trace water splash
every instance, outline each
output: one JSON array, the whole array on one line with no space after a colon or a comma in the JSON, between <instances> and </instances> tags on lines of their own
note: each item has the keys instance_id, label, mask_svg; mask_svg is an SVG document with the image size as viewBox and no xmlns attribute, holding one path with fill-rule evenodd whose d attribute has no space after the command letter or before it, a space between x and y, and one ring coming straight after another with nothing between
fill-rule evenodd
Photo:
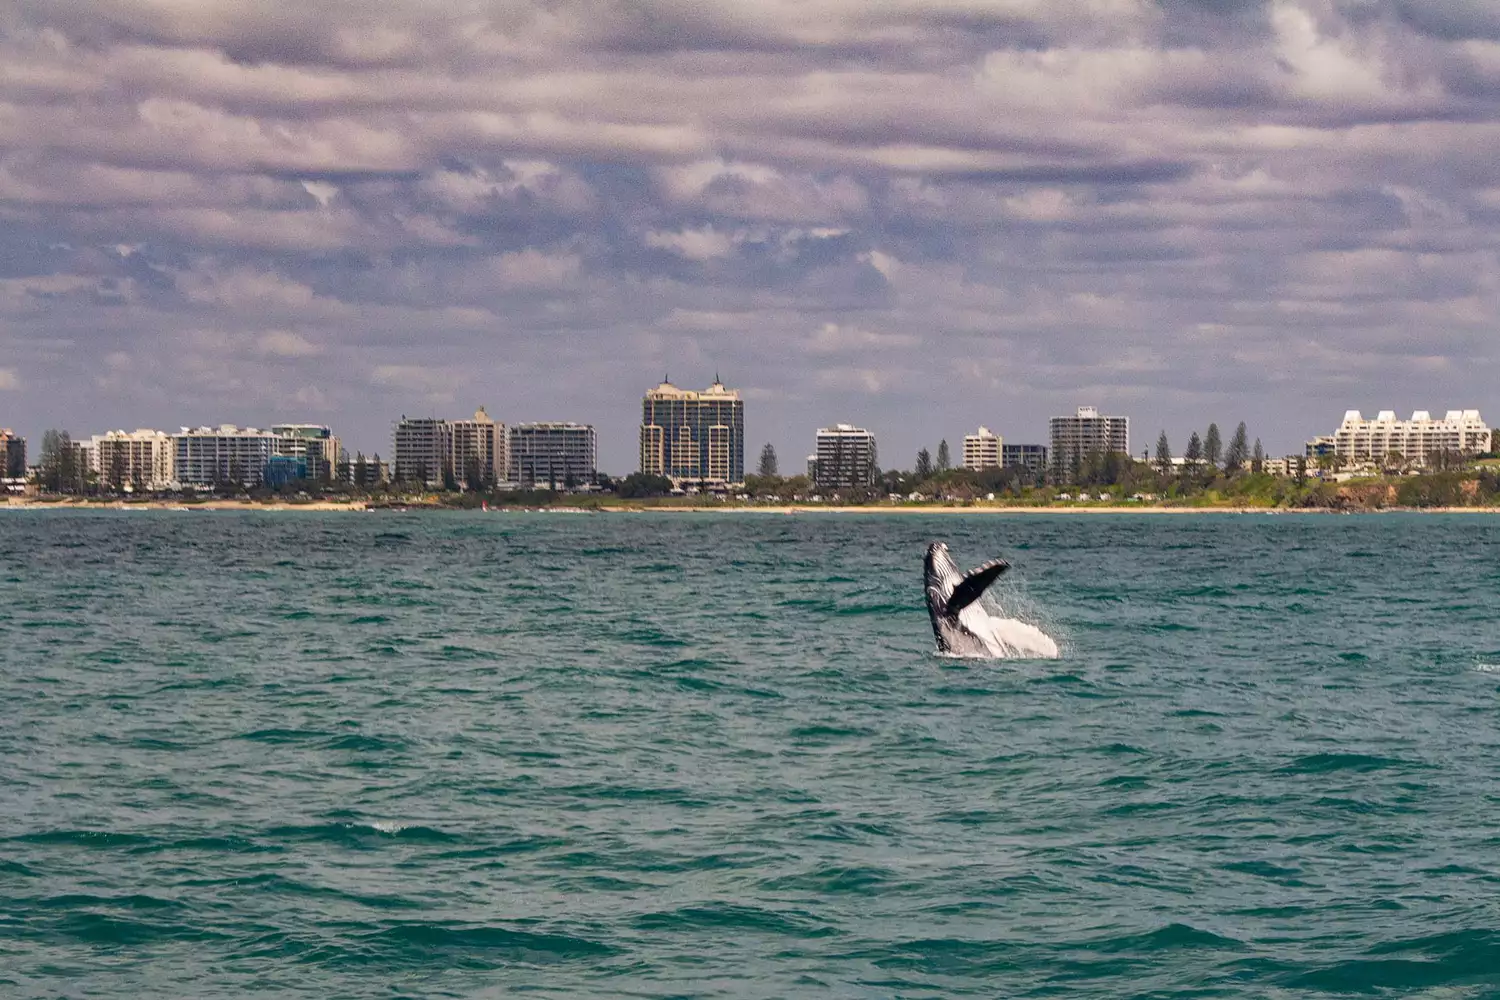
<instances>
[{"instance_id":1,"label":"water splash","mask_svg":"<svg viewBox=\"0 0 1500 1000\"><path fill-rule=\"evenodd\" d=\"M1031 619L1036 619L1033 608L1030 614L1026 610L1010 611L1004 608L993 590L960 611L959 620L962 625L980 639L986 645L986 653L967 658L1000 659L1058 659L1062 655L1058 642ZM1019 599L1013 599L1011 604L1024 605Z\"/></svg>"}]
</instances>

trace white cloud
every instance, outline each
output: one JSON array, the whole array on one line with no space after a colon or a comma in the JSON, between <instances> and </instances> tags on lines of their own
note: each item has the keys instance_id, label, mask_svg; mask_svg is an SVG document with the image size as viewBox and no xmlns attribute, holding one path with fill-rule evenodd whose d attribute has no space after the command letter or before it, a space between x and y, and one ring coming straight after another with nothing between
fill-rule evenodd
<instances>
[{"instance_id":1,"label":"white cloud","mask_svg":"<svg viewBox=\"0 0 1500 1000\"><path fill-rule=\"evenodd\" d=\"M331 200L339 193L339 189L336 185L325 182L304 180L300 184L306 192L316 200L320 207L327 208Z\"/></svg>"},{"instance_id":2,"label":"white cloud","mask_svg":"<svg viewBox=\"0 0 1500 1000\"><path fill-rule=\"evenodd\" d=\"M18 375L14 369L8 368L0 368L0 390L16 390L20 388L20 380Z\"/></svg>"},{"instance_id":3,"label":"white cloud","mask_svg":"<svg viewBox=\"0 0 1500 1000\"><path fill-rule=\"evenodd\" d=\"M495 271L501 283L508 288L526 288L559 285L578 274L581 262L577 254L549 254L541 251L528 249L523 251L501 254L494 262Z\"/></svg>"},{"instance_id":4,"label":"white cloud","mask_svg":"<svg viewBox=\"0 0 1500 1000\"><path fill-rule=\"evenodd\" d=\"M295 332L284 330L272 330L261 334L256 340L257 352L263 355L285 358L303 358L314 357L323 353L322 348Z\"/></svg>"},{"instance_id":5,"label":"white cloud","mask_svg":"<svg viewBox=\"0 0 1500 1000\"><path fill-rule=\"evenodd\" d=\"M861 353L874 350L889 350L919 346L920 338L907 334L877 333L851 326L825 322L806 342L805 349L808 353L822 355Z\"/></svg>"},{"instance_id":6,"label":"white cloud","mask_svg":"<svg viewBox=\"0 0 1500 1000\"><path fill-rule=\"evenodd\" d=\"M730 234L719 232L710 225L695 229L686 229L676 232L659 232L653 231L645 233L645 245L652 247L667 249L689 260L704 261L727 256L733 251L736 241Z\"/></svg>"}]
</instances>

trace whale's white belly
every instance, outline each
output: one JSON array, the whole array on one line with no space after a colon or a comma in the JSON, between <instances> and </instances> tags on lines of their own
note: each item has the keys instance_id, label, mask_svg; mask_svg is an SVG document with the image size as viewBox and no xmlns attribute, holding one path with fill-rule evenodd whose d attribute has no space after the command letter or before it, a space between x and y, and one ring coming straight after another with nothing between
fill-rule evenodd
<instances>
[{"instance_id":1,"label":"whale's white belly","mask_svg":"<svg viewBox=\"0 0 1500 1000\"><path fill-rule=\"evenodd\" d=\"M1015 619L992 616L976 601L963 609L958 614L960 624L985 644L988 655L999 658L1059 658L1060 652L1056 642L1034 625Z\"/></svg>"}]
</instances>

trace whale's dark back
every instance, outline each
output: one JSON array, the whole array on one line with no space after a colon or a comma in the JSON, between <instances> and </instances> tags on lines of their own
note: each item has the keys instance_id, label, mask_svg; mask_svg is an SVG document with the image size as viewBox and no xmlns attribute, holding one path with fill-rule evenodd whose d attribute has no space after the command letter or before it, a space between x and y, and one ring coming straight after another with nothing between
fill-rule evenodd
<instances>
[{"instance_id":1,"label":"whale's dark back","mask_svg":"<svg viewBox=\"0 0 1500 1000\"><path fill-rule=\"evenodd\" d=\"M983 650L983 643L959 622L958 612L976 600L991 583L1010 567L1003 559L991 560L967 574L960 572L945 543L935 541L929 545L924 562L925 595L931 623L939 650L945 652L967 652L971 646Z\"/></svg>"}]
</instances>

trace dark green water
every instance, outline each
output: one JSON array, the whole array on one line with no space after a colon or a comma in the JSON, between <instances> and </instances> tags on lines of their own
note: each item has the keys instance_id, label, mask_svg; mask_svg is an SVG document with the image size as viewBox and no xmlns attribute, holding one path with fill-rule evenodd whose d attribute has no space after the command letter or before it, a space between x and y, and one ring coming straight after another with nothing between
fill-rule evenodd
<instances>
[{"instance_id":1,"label":"dark green water","mask_svg":"<svg viewBox=\"0 0 1500 1000\"><path fill-rule=\"evenodd\" d=\"M1500 993L1500 737L1500 520L1477 516L1273 517L96 513L0 511L0 996L105 998L274 996L1039 997L1495 996ZM1064 643L1058 662L973 662L935 658L920 585L923 545L944 537L966 565L1001 553L1017 567L998 590Z\"/></svg>"}]
</instances>

